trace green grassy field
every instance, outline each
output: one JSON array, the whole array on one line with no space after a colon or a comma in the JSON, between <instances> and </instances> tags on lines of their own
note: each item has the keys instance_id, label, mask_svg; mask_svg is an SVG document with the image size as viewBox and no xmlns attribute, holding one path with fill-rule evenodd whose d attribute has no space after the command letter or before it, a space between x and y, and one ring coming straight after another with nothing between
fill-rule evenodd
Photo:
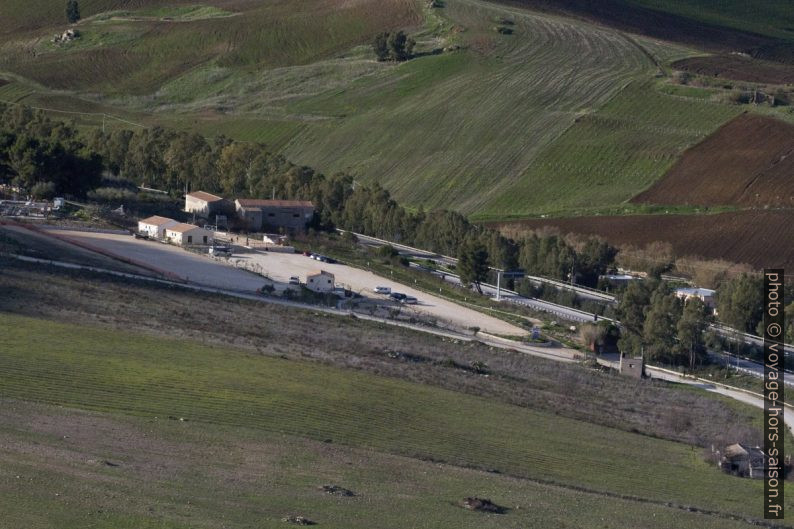
<instances>
[{"instance_id":1,"label":"green grassy field","mask_svg":"<svg viewBox=\"0 0 794 529\"><path fill-rule=\"evenodd\" d=\"M614 529L627 527L729 529L749 526L741 522L613 498L606 501L601 496L485 472L265 432L257 429L88 412L0 399L0 504L2 529L54 529L100 527L124 529L249 528L276 528L288 526L280 519L290 515L304 515L324 527L352 529L421 527L448 528L524 528L573 527L585 529ZM463 510L458 503L471 494L487 498L510 509L506 515L491 515ZM329 483L353 490L355 497L336 497L318 489Z\"/></svg>"},{"instance_id":2,"label":"green grassy field","mask_svg":"<svg viewBox=\"0 0 794 529\"><path fill-rule=\"evenodd\" d=\"M741 108L702 100L699 92L687 97L660 92L655 84L637 82L626 88L622 93L596 112L580 119L558 140L540 153L515 187L495 200L489 209L479 214L480 218L497 218L512 215L519 216L529 209L538 213L572 215L602 209L606 206L625 202L664 175L685 148L701 140L723 123L740 112Z\"/></svg>"},{"instance_id":3,"label":"green grassy field","mask_svg":"<svg viewBox=\"0 0 794 529\"><path fill-rule=\"evenodd\" d=\"M331 439L334 444L483 470L490 469L516 477L582 487L599 494L615 494L759 516L760 504L761 482L726 477L702 461L699 451L683 444L669 442L445 390L311 364L266 357L222 347L204 346L182 340L165 340L88 327L70 326L4 314L0 322L6 330L0 339L0 396L145 418L174 417L224 427L244 427L320 441ZM642 461L643 472L637 472L637 461Z\"/></svg>"}]
</instances>

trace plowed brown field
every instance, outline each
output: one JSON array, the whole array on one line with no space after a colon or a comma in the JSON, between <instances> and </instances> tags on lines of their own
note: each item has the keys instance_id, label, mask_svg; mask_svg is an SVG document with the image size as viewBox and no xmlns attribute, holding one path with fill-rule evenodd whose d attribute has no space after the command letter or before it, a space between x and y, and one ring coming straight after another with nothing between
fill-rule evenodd
<instances>
[{"instance_id":1,"label":"plowed brown field","mask_svg":"<svg viewBox=\"0 0 794 529\"><path fill-rule=\"evenodd\" d=\"M672 67L676 69L702 75L718 77L725 79L744 81L756 83L783 84L789 84L794 83L794 68L780 63L760 60L738 55L716 55L718 56L698 57L680 60L672 63Z\"/></svg>"},{"instance_id":2,"label":"plowed brown field","mask_svg":"<svg viewBox=\"0 0 794 529\"><path fill-rule=\"evenodd\" d=\"M670 242L677 256L698 256L710 259L722 259L739 263L747 263L757 268L774 267L794 268L794 210L781 211L746 211L709 215L659 215L603 216L554 219L532 219L499 224L494 227L537 229L546 226L557 227L563 233L575 233L601 236L614 245L629 245L641 246L654 241Z\"/></svg>"},{"instance_id":3,"label":"plowed brown field","mask_svg":"<svg viewBox=\"0 0 794 529\"><path fill-rule=\"evenodd\" d=\"M707 206L722 205L794 207L794 126L772 118L750 114L743 114L725 125L702 142L686 151L665 176L647 190L633 198L632 202L639 203L703 205Z\"/></svg>"}]
</instances>

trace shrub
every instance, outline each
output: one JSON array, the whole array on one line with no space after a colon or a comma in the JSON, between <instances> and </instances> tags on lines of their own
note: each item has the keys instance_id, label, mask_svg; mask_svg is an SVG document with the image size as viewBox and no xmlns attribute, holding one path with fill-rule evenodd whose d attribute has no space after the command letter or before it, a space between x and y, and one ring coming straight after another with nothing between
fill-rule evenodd
<instances>
[{"instance_id":1,"label":"shrub","mask_svg":"<svg viewBox=\"0 0 794 529\"><path fill-rule=\"evenodd\" d=\"M56 195L56 185L52 182L39 182L34 185L31 189L31 194L34 198L39 199L53 199Z\"/></svg>"}]
</instances>

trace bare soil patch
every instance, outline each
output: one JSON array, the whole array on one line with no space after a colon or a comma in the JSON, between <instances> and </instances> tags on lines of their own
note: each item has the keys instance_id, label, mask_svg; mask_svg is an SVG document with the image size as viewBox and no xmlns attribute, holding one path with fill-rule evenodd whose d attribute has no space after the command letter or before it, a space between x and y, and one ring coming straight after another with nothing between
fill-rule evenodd
<instances>
[{"instance_id":1,"label":"bare soil patch","mask_svg":"<svg viewBox=\"0 0 794 529\"><path fill-rule=\"evenodd\" d=\"M534 219L498 224L502 227L536 229L547 227L555 227L563 233L572 233L601 236L612 244L642 246L654 241L670 242L676 256L698 256L710 259L722 259L738 263L747 263L756 268L771 267L781 267L791 269L794 265L794 232L790 228L794 222L794 211L790 210L774 211L744 211L710 215L650 215L604 216L549 219Z\"/></svg>"},{"instance_id":2,"label":"bare soil patch","mask_svg":"<svg viewBox=\"0 0 794 529\"><path fill-rule=\"evenodd\" d=\"M675 204L685 204L709 206L722 205L733 205L759 207L794 207L794 126L777 119L746 113L732 120L702 142L686 151L665 176L650 188L631 200L636 203Z\"/></svg>"},{"instance_id":3,"label":"bare soil patch","mask_svg":"<svg viewBox=\"0 0 794 529\"><path fill-rule=\"evenodd\" d=\"M760 60L740 55L717 55L715 56L688 58L671 63L674 69L690 72L696 74L732 80L745 81L755 83L782 84L789 84L794 83L794 70L789 66L774 62Z\"/></svg>"}]
</instances>

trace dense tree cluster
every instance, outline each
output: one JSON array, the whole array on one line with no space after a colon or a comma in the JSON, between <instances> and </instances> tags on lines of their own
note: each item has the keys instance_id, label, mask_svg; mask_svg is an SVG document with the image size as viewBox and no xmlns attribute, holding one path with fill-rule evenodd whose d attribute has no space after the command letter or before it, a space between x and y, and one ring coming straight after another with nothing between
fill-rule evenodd
<instances>
[{"instance_id":1,"label":"dense tree cluster","mask_svg":"<svg viewBox=\"0 0 794 529\"><path fill-rule=\"evenodd\" d=\"M386 32L380 33L374 37L373 46L378 61L404 61L410 59L413 54L413 49L416 43L402 31L394 33Z\"/></svg>"},{"instance_id":2,"label":"dense tree cluster","mask_svg":"<svg viewBox=\"0 0 794 529\"><path fill-rule=\"evenodd\" d=\"M98 185L101 175L102 159L84 144L74 127L47 117L26 107L0 107L0 183L5 183L21 189L37 198L48 198L64 194L81 196Z\"/></svg>"},{"instance_id":3,"label":"dense tree cluster","mask_svg":"<svg viewBox=\"0 0 794 529\"><path fill-rule=\"evenodd\" d=\"M706 359L705 331L712 317L704 303L698 299L691 299L684 302L677 297L667 283L656 280L631 282L624 292L617 310L617 315L621 323L621 335L618 346L622 352L632 355L643 355L646 360L655 361L678 365L688 365L692 370Z\"/></svg>"}]
</instances>

